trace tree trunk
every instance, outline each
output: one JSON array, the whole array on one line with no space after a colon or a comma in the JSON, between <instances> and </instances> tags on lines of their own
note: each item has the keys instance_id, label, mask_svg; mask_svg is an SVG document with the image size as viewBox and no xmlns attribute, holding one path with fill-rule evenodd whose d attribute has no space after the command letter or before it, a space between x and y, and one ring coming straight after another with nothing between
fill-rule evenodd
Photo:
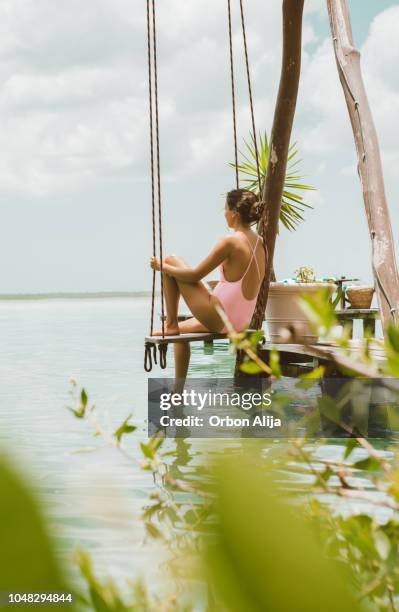
<instances>
[{"instance_id":1,"label":"tree trunk","mask_svg":"<svg viewBox=\"0 0 399 612\"><path fill-rule=\"evenodd\" d=\"M271 271L273 270L273 259L286 171L288 153L299 85L301 64L302 20L304 0L283 0L283 51L281 75L271 135L271 147L263 196L266 204L259 228L267 249L268 256L265 275L258 298L255 311L251 323L251 328L258 329L262 327L268 295Z\"/></svg>"},{"instance_id":2,"label":"tree trunk","mask_svg":"<svg viewBox=\"0 0 399 612\"><path fill-rule=\"evenodd\" d=\"M354 135L358 159L358 171L362 188L371 241L372 255L372 267L384 331L391 321L397 322L396 316L399 305L399 283L390 218L385 191L378 139L367 97L360 66L360 54L354 45L348 8L345 0L327 0L328 9L336 59L341 83L343 88Z\"/></svg>"},{"instance_id":3,"label":"tree trunk","mask_svg":"<svg viewBox=\"0 0 399 612\"><path fill-rule=\"evenodd\" d=\"M265 184L263 192L263 200L266 204L258 229L262 237L267 253L267 257L265 274L258 297L254 314L250 325L251 329L261 329L263 324L271 276L275 279L274 272L273 259L281 206L293 121L295 113L301 68L302 20L304 0L283 0L283 51L280 81L275 110L271 135L271 145ZM235 377L240 376L240 365L244 356L238 352L235 367Z\"/></svg>"}]
</instances>

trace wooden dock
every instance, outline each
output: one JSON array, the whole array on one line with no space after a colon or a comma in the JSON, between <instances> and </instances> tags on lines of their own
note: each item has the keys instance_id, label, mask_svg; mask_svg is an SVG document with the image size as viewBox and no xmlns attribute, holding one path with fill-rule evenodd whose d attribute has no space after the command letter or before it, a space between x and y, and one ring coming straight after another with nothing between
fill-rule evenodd
<instances>
[{"instance_id":1,"label":"wooden dock","mask_svg":"<svg viewBox=\"0 0 399 612\"><path fill-rule=\"evenodd\" d=\"M362 320L363 326L363 334L367 331L370 335L375 337L375 325L380 316L379 309L359 309L345 308L336 311L338 323L350 328L350 344L349 353L335 344L318 343L308 346L292 343L280 343L276 344L266 341L259 345L259 355L265 362L269 364L270 354L273 349L279 351L280 364L283 375L295 377L307 372L318 366L324 366L327 376L340 376L341 370L336 361L344 359L349 364L361 352L363 339L352 339L354 320ZM212 347L214 341L223 340L228 340L227 334L222 334L208 333L195 333L172 336L147 336L144 341L149 344L158 346L183 342L203 342L205 347ZM377 362L383 362L385 358L384 350L375 339L370 346L371 351ZM192 316L188 313L179 316L179 322L188 319Z\"/></svg>"},{"instance_id":2,"label":"wooden dock","mask_svg":"<svg viewBox=\"0 0 399 612\"><path fill-rule=\"evenodd\" d=\"M350 343L349 352L347 352L335 344L319 343L308 346L304 346L300 344L273 344L269 342L264 343L259 351L261 357L267 364L269 361L270 353L273 349L279 352L280 363L283 375L288 376L297 376L307 372L318 366L325 366L327 375L334 376L340 374L340 369L335 362L345 359L348 364L362 351L362 339L359 340L352 340ZM374 359L381 364L385 359L384 349L376 342L370 346Z\"/></svg>"}]
</instances>

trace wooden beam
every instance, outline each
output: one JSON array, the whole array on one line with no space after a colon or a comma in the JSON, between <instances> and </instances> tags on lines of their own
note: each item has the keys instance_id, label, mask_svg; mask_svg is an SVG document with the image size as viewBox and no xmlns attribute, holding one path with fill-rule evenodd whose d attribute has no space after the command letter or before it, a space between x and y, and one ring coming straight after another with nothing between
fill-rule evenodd
<instances>
[{"instance_id":1,"label":"wooden beam","mask_svg":"<svg viewBox=\"0 0 399 612\"><path fill-rule=\"evenodd\" d=\"M207 333L189 333L171 336L145 336L145 344L161 345L159 344L179 343L206 342L214 341L215 340L228 339L227 334L206 332Z\"/></svg>"},{"instance_id":2,"label":"wooden beam","mask_svg":"<svg viewBox=\"0 0 399 612\"><path fill-rule=\"evenodd\" d=\"M360 54L354 45L349 13L346 0L327 0L328 10L336 60L340 79L343 89L353 130L358 159L358 168L362 189L371 242L372 256L372 267L381 314L381 318L384 330L391 321L397 322L399 303L399 281L390 219L384 184L383 174L378 139L363 80L360 63Z\"/></svg>"},{"instance_id":3,"label":"wooden beam","mask_svg":"<svg viewBox=\"0 0 399 612\"><path fill-rule=\"evenodd\" d=\"M267 301L271 272L273 268L273 259L281 206L293 121L295 113L301 68L302 22L304 0L283 0L283 54L280 80L271 135L271 145L265 185L263 195L263 200L266 204L259 228L268 252L268 259L263 283L259 294L255 311L251 324L251 328L260 329L263 321Z\"/></svg>"}]
</instances>

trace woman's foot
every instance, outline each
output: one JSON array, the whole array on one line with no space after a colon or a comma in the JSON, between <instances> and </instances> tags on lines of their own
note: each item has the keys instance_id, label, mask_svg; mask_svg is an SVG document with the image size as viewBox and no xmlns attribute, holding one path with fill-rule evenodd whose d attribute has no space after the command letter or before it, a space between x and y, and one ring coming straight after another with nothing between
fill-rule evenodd
<instances>
[{"instance_id":1,"label":"woman's foot","mask_svg":"<svg viewBox=\"0 0 399 612\"><path fill-rule=\"evenodd\" d=\"M163 336L161 335L170 336L180 335L180 332L179 327L177 323L172 323L170 324L166 323L164 327L164 333L163 335L162 329L153 332L153 336Z\"/></svg>"}]
</instances>

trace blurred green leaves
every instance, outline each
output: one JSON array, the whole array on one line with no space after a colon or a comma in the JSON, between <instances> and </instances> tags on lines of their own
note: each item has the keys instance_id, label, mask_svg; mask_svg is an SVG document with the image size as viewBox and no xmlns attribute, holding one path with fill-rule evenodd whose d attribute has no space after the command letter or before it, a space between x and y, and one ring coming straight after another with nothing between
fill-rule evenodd
<instances>
[{"instance_id":1,"label":"blurred green leaves","mask_svg":"<svg viewBox=\"0 0 399 612\"><path fill-rule=\"evenodd\" d=\"M123 596L116 582L111 577L104 580L99 580L95 574L90 556L82 550L78 550L75 556L82 575L88 587L89 597L84 610L92 610L96 612L188 612L192 610L191 605L183 604L173 595L160 597L150 595L145 585L140 579L130 582L128 590Z\"/></svg>"},{"instance_id":2,"label":"blurred green leaves","mask_svg":"<svg viewBox=\"0 0 399 612\"><path fill-rule=\"evenodd\" d=\"M63 576L61 568L54 552L53 546L45 525L45 519L28 485L6 459L4 455L0 454L0 541L1 545L0 560L0 591L7 591L23 593L50 593L72 592ZM32 605L18 606L18 609L32 609Z\"/></svg>"},{"instance_id":3,"label":"blurred green leaves","mask_svg":"<svg viewBox=\"0 0 399 612\"><path fill-rule=\"evenodd\" d=\"M337 321L334 309L329 300L330 292L328 288L319 287L314 295L308 294L310 295L303 294L300 300L300 305L308 320L313 331L321 337L328 335L332 330L335 325L337 325Z\"/></svg>"},{"instance_id":4,"label":"blurred green leaves","mask_svg":"<svg viewBox=\"0 0 399 612\"><path fill-rule=\"evenodd\" d=\"M221 599L226 609L232 612L300 612L356 612L363 609L357 601L349 576L341 565L326 558L311 528L304 522L296 509L287 505L283 498L283 494L273 481L266 465L262 470L256 469L256 460L243 456L236 458L230 457L216 468L217 488L216 535L207 548L206 559L209 579L215 591L216 602Z\"/></svg>"}]
</instances>

